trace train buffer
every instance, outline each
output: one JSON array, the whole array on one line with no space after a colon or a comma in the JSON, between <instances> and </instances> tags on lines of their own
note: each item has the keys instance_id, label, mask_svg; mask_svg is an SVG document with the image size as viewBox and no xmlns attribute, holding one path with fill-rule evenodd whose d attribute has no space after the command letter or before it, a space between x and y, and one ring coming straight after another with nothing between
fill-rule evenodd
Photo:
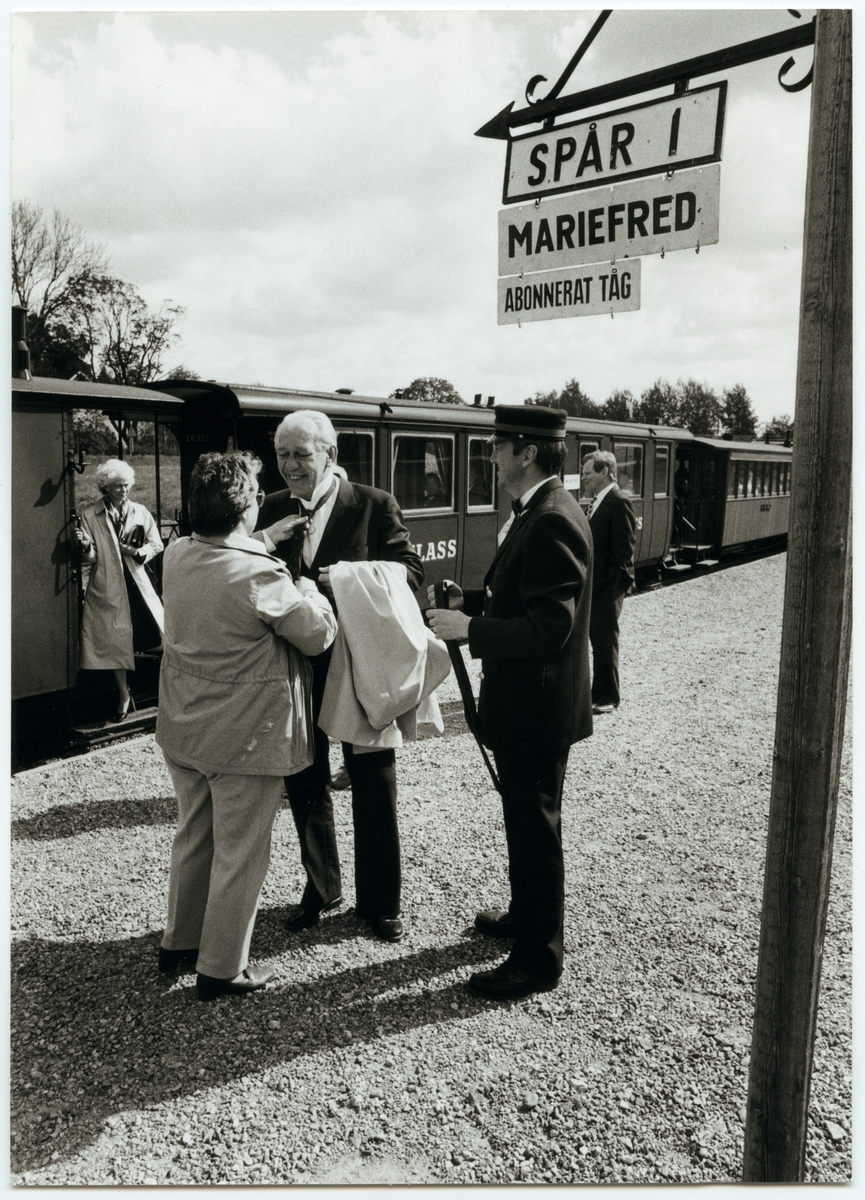
<instances>
[{"instance_id":1,"label":"train buffer","mask_svg":"<svg viewBox=\"0 0 865 1200\"><path fill-rule=\"evenodd\" d=\"M72 745L83 750L94 748L111 743L125 737L151 732L155 729L158 708L155 706L131 711L123 721L117 722L101 721L89 724L81 724L70 728L69 733Z\"/></svg>"}]
</instances>

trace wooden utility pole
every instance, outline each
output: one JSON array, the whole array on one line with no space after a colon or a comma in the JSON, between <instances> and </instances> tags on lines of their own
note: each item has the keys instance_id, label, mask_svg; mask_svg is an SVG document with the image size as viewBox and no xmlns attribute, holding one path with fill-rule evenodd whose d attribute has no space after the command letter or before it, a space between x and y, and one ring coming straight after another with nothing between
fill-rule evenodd
<instances>
[{"instance_id":1,"label":"wooden utility pole","mask_svg":"<svg viewBox=\"0 0 865 1200\"><path fill-rule=\"evenodd\" d=\"M852 154L851 121L852 63L850 9L817 12L807 182L790 527L775 744L743 1168L744 1182L803 1182L808 1110L847 691L851 612L852 346Z\"/></svg>"}]
</instances>

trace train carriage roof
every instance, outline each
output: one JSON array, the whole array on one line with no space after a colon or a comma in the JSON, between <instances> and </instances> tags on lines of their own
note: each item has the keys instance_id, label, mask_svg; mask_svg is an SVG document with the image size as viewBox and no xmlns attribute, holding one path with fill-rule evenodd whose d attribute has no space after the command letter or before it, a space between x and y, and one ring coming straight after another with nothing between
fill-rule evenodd
<instances>
[{"instance_id":1,"label":"train carriage roof","mask_svg":"<svg viewBox=\"0 0 865 1200\"><path fill-rule=\"evenodd\" d=\"M127 415L152 419L154 415L160 416L177 415L183 411L183 403L175 396L149 387L40 377L26 379L12 378L12 398L15 409L39 409L48 407L113 409Z\"/></svg>"},{"instance_id":2,"label":"train carriage roof","mask_svg":"<svg viewBox=\"0 0 865 1200\"><path fill-rule=\"evenodd\" d=\"M730 440L698 437L693 440L698 445L706 446L729 455L731 461L749 460L768 457L783 461L792 458L792 448L781 445L756 441L752 442L739 442Z\"/></svg>"},{"instance_id":3,"label":"train carriage roof","mask_svg":"<svg viewBox=\"0 0 865 1200\"><path fill-rule=\"evenodd\" d=\"M263 385L224 384L213 381L160 381L152 386L188 401L222 400L242 415L281 415L299 407L322 411L332 418L353 420L386 419L397 424L404 422L415 425L425 413L435 425L467 426L491 431L494 419L493 408L464 404L446 404L303 389L276 388ZM690 432L677 428L569 417L567 423L568 432L590 436L602 434L617 438L654 438L670 440L694 440Z\"/></svg>"}]
</instances>

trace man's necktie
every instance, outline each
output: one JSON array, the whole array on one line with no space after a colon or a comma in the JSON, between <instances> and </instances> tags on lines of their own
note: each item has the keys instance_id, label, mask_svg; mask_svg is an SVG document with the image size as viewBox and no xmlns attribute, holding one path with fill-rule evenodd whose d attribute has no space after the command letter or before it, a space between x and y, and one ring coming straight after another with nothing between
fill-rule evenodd
<instances>
[{"instance_id":1,"label":"man's necktie","mask_svg":"<svg viewBox=\"0 0 865 1200\"><path fill-rule=\"evenodd\" d=\"M590 502L586 514L587 519L591 518L595 502L594 497Z\"/></svg>"},{"instance_id":2,"label":"man's necktie","mask_svg":"<svg viewBox=\"0 0 865 1200\"><path fill-rule=\"evenodd\" d=\"M513 500L511 505L513 514L515 518L519 516L523 509L522 500L519 498Z\"/></svg>"},{"instance_id":3,"label":"man's necktie","mask_svg":"<svg viewBox=\"0 0 865 1200\"><path fill-rule=\"evenodd\" d=\"M337 484L336 478L334 480L332 486L320 497L314 506L310 506L305 502L298 500L298 512L308 517L308 522L302 531L302 535L298 539L302 553L314 529L314 518L319 509L330 499ZM309 568L313 559L311 545L309 545L307 555L304 555L304 561ZM307 556L310 562L306 562Z\"/></svg>"}]
</instances>

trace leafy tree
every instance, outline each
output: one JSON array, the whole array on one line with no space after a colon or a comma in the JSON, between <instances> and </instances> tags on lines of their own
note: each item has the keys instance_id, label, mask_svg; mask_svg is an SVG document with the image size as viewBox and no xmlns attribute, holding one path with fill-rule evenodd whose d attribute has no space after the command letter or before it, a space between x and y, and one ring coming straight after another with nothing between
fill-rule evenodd
<instances>
[{"instance_id":1,"label":"leafy tree","mask_svg":"<svg viewBox=\"0 0 865 1200\"><path fill-rule=\"evenodd\" d=\"M721 418L724 425L734 437L742 440L753 439L756 435L757 419L744 385L736 384L723 392L723 409Z\"/></svg>"},{"instance_id":2,"label":"leafy tree","mask_svg":"<svg viewBox=\"0 0 865 1200\"><path fill-rule=\"evenodd\" d=\"M763 429L763 437L773 441L786 441L788 433L791 444L793 438L794 424L791 418L786 414L782 415L773 417L770 421L766 423Z\"/></svg>"},{"instance_id":3,"label":"leafy tree","mask_svg":"<svg viewBox=\"0 0 865 1200\"><path fill-rule=\"evenodd\" d=\"M18 201L12 205L11 238L12 300L28 310L27 337L35 373L70 376L80 369L89 359L81 340L82 332L70 316L73 282L83 273L100 273L107 267L104 248L85 239L82 227L55 209L51 218L46 218L41 207Z\"/></svg>"},{"instance_id":4,"label":"leafy tree","mask_svg":"<svg viewBox=\"0 0 865 1200\"><path fill-rule=\"evenodd\" d=\"M674 426L679 423L679 396L676 388L667 381L659 378L641 394L640 401L635 403L632 413L632 420L651 425Z\"/></svg>"},{"instance_id":5,"label":"leafy tree","mask_svg":"<svg viewBox=\"0 0 865 1200\"><path fill-rule=\"evenodd\" d=\"M49 221L38 206L16 201L12 215L12 271L13 299L28 309L27 335L35 374L69 378L77 374L124 383L148 382L162 373L162 358L176 338L172 325L184 309L167 301L153 314L133 286L106 274L105 248L86 242L81 226L56 211Z\"/></svg>"},{"instance_id":6,"label":"leafy tree","mask_svg":"<svg viewBox=\"0 0 865 1200\"><path fill-rule=\"evenodd\" d=\"M600 409L582 390L577 380L573 379L568 381L560 393L555 390L548 393L537 392L534 397L527 398L525 403L564 409L568 415L576 417L599 417Z\"/></svg>"},{"instance_id":7,"label":"leafy tree","mask_svg":"<svg viewBox=\"0 0 865 1200\"><path fill-rule=\"evenodd\" d=\"M100 411L93 409L75 409L72 416L77 445L83 447L90 453L116 455L118 450L118 435L107 419Z\"/></svg>"},{"instance_id":8,"label":"leafy tree","mask_svg":"<svg viewBox=\"0 0 865 1200\"><path fill-rule=\"evenodd\" d=\"M633 419L632 415L636 404L635 396L628 390L615 390L600 407L600 414L604 420L629 422Z\"/></svg>"},{"instance_id":9,"label":"leafy tree","mask_svg":"<svg viewBox=\"0 0 865 1200\"><path fill-rule=\"evenodd\" d=\"M166 379L171 380L188 380L193 381L202 378L195 372L181 364L174 368L166 375Z\"/></svg>"},{"instance_id":10,"label":"leafy tree","mask_svg":"<svg viewBox=\"0 0 865 1200\"><path fill-rule=\"evenodd\" d=\"M408 388L396 389L390 394L390 398L399 398L412 401L421 401L435 403L460 404L465 402L450 382L444 379L435 377L420 377L412 381Z\"/></svg>"},{"instance_id":11,"label":"leafy tree","mask_svg":"<svg viewBox=\"0 0 865 1200\"><path fill-rule=\"evenodd\" d=\"M699 383L692 378L685 381L679 381L677 387L679 398L678 420L681 425L688 429L696 436L717 436L722 413L722 406L715 393L705 384Z\"/></svg>"}]
</instances>

